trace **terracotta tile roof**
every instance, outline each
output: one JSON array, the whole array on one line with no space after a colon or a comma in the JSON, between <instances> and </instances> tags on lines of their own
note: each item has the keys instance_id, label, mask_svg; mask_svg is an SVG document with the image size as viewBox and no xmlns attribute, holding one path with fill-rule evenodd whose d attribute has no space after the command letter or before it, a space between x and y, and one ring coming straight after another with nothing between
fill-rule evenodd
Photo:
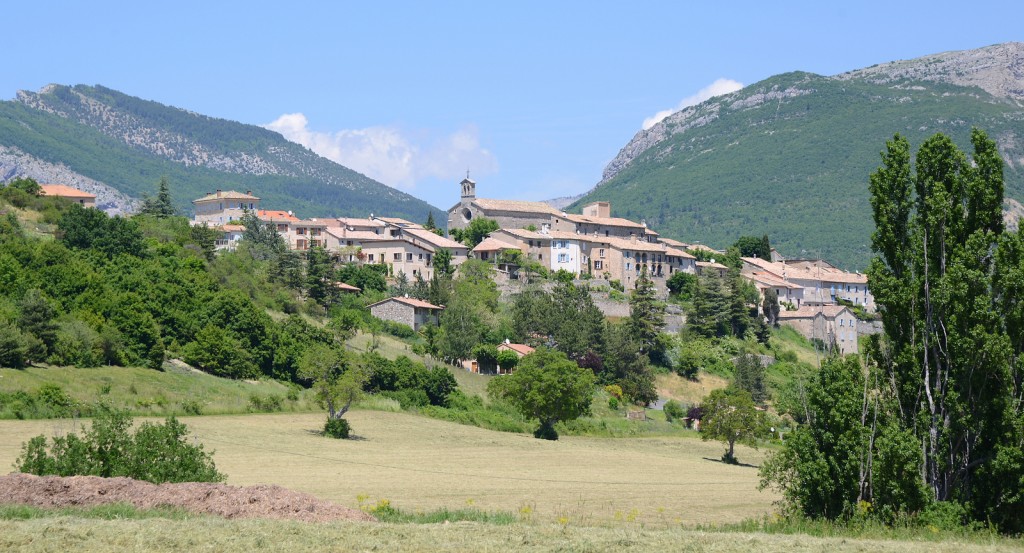
<instances>
[{"instance_id":1,"label":"terracotta tile roof","mask_svg":"<svg viewBox=\"0 0 1024 553\"><path fill-rule=\"evenodd\" d=\"M503 348L513 351L517 353L521 356L529 355L535 351L535 348L525 344L509 343L503 343L498 346L499 351Z\"/></svg>"},{"instance_id":2,"label":"terracotta tile roof","mask_svg":"<svg viewBox=\"0 0 1024 553\"><path fill-rule=\"evenodd\" d=\"M476 198L472 203L485 210L532 213L555 215L560 213L545 202L541 202Z\"/></svg>"},{"instance_id":3,"label":"terracotta tile roof","mask_svg":"<svg viewBox=\"0 0 1024 553\"><path fill-rule=\"evenodd\" d=\"M779 262L766 261L759 258L743 257L744 262L759 268L779 278L807 280L820 281L824 284L832 282L836 283L849 284L867 285L867 276L859 273L852 273L831 267L806 268Z\"/></svg>"},{"instance_id":4,"label":"terracotta tile roof","mask_svg":"<svg viewBox=\"0 0 1024 553\"><path fill-rule=\"evenodd\" d=\"M338 218L338 220L343 226L352 228L363 227L377 228L384 227L385 223L382 221L374 219L358 218L344 218Z\"/></svg>"},{"instance_id":5,"label":"terracotta tile roof","mask_svg":"<svg viewBox=\"0 0 1024 553\"><path fill-rule=\"evenodd\" d=\"M812 318L816 317L819 313L823 315L828 319L833 319L839 315L844 310L849 311L847 307L839 305L828 305L824 306L802 306L798 309L794 311L781 310L779 314L779 319L791 319Z\"/></svg>"},{"instance_id":6,"label":"terracotta tile roof","mask_svg":"<svg viewBox=\"0 0 1024 553\"><path fill-rule=\"evenodd\" d=\"M466 245L436 234L431 231L418 227L404 228L402 232L432 245L436 248L457 249L467 249Z\"/></svg>"},{"instance_id":7,"label":"terracotta tile roof","mask_svg":"<svg viewBox=\"0 0 1024 553\"><path fill-rule=\"evenodd\" d=\"M68 186L59 184L42 184L40 187L44 196L53 196L69 198L90 198L95 199L96 195Z\"/></svg>"},{"instance_id":8,"label":"terracotta tile roof","mask_svg":"<svg viewBox=\"0 0 1024 553\"><path fill-rule=\"evenodd\" d=\"M216 200L219 199L234 199L257 200L261 199L253 195L230 190L228 191L218 191L194 200L193 203Z\"/></svg>"},{"instance_id":9,"label":"terracotta tile roof","mask_svg":"<svg viewBox=\"0 0 1024 553\"><path fill-rule=\"evenodd\" d=\"M335 285L339 289L347 291L358 292L362 290L360 288L343 282L336 282Z\"/></svg>"},{"instance_id":10,"label":"terracotta tile roof","mask_svg":"<svg viewBox=\"0 0 1024 553\"><path fill-rule=\"evenodd\" d=\"M667 245L676 247L677 248L688 248L688 245L684 243L674 239L667 238L661 237L663 238L659 238L659 241Z\"/></svg>"},{"instance_id":11,"label":"terracotta tile roof","mask_svg":"<svg viewBox=\"0 0 1024 553\"><path fill-rule=\"evenodd\" d=\"M313 220L294 220L292 226L295 227L308 227L325 228L328 226L323 221Z\"/></svg>"},{"instance_id":12,"label":"terracotta tile roof","mask_svg":"<svg viewBox=\"0 0 1024 553\"><path fill-rule=\"evenodd\" d=\"M502 229L494 232L502 232L514 236L518 238L527 239L540 240L551 239L551 234L543 234L539 232L522 229L514 229L510 228L508 229Z\"/></svg>"},{"instance_id":13,"label":"terracotta tile roof","mask_svg":"<svg viewBox=\"0 0 1024 553\"><path fill-rule=\"evenodd\" d=\"M390 225L403 227L422 228L422 226L418 224L404 219L392 217L374 217L374 219L381 221Z\"/></svg>"},{"instance_id":14,"label":"terracotta tile roof","mask_svg":"<svg viewBox=\"0 0 1024 553\"><path fill-rule=\"evenodd\" d=\"M228 232L237 232L246 230L244 225L226 224L221 227L223 231Z\"/></svg>"},{"instance_id":15,"label":"terracotta tile roof","mask_svg":"<svg viewBox=\"0 0 1024 553\"><path fill-rule=\"evenodd\" d=\"M745 277L755 282L769 286L782 287L790 289L800 289L804 287L786 281L778 277L771 273L759 271L755 271L748 274L744 274Z\"/></svg>"},{"instance_id":16,"label":"terracotta tile roof","mask_svg":"<svg viewBox=\"0 0 1024 553\"><path fill-rule=\"evenodd\" d=\"M516 249L516 247L492 237L488 237L470 251L477 252L484 252L503 251L507 249Z\"/></svg>"},{"instance_id":17,"label":"terracotta tile roof","mask_svg":"<svg viewBox=\"0 0 1024 553\"><path fill-rule=\"evenodd\" d=\"M697 261L696 264L698 267L702 267L720 269L724 269L728 270L728 267L722 264L715 262L709 262Z\"/></svg>"},{"instance_id":18,"label":"terracotta tile roof","mask_svg":"<svg viewBox=\"0 0 1024 553\"><path fill-rule=\"evenodd\" d=\"M262 220L285 221L299 221L299 218L295 217L291 212L280 210L267 210L261 209L256 212L257 217Z\"/></svg>"},{"instance_id":19,"label":"terracotta tile roof","mask_svg":"<svg viewBox=\"0 0 1024 553\"><path fill-rule=\"evenodd\" d=\"M608 226L635 228L646 228L644 225L627 219L614 217L591 217L582 215L568 214L563 216L570 221L578 223Z\"/></svg>"},{"instance_id":20,"label":"terracotta tile roof","mask_svg":"<svg viewBox=\"0 0 1024 553\"><path fill-rule=\"evenodd\" d=\"M691 244L686 246L686 249L691 250L701 250L719 254L723 254L726 252L719 250L717 250L708 246L701 244Z\"/></svg>"},{"instance_id":21,"label":"terracotta tile roof","mask_svg":"<svg viewBox=\"0 0 1024 553\"><path fill-rule=\"evenodd\" d=\"M340 240L350 240L363 242L384 240L388 238L370 231L352 230L348 230L344 228L336 227L327 227L325 232Z\"/></svg>"},{"instance_id":22,"label":"terracotta tile roof","mask_svg":"<svg viewBox=\"0 0 1024 553\"><path fill-rule=\"evenodd\" d=\"M431 309L437 310L444 309L444 307L434 305L418 299L400 296L396 296L369 305L366 307L371 307L391 301L397 301L401 303L415 307Z\"/></svg>"}]
</instances>

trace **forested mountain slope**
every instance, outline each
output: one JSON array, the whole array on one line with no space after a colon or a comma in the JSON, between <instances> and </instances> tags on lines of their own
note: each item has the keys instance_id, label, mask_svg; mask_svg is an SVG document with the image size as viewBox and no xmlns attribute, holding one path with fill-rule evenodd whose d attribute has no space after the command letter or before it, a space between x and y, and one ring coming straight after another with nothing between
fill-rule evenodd
<instances>
[{"instance_id":1,"label":"forested mountain slope","mask_svg":"<svg viewBox=\"0 0 1024 553\"><path fill-rule=\"evenodd\" d=\"M47 183L56 180L81 186L100 195L99 202L116 211L129 205L124 195L136 198L155 193L160 176L168 176L178 207L187 213L191 208L190 200L217 189L253 190L267 207L293 210L305 216L389 214L421 221L433 210L436 219L442 212L422 201L322 157L272 131L260 127L210 117L134 97L100 86L75 86L50 85L37 93L21 91L15 100L0 102L0 180L21 174Z\"/></svg>"},{"instance_id":2,"label":"forested mountain slope","mask_svg":"<svg viewBox=\"0 0 1024 553\"><path fill-rule=\"evenodd\" d=\"M778 75L673 114L650 129L637 134L607 167L602 181L569 210L595 200L610 200L615 215L645 221L664 236L725 247L742 235L769 234L772 244L788 255L822 256L854 270L865 267L870 254L867 246L872 228L867 186L868 176L879 164L885 141L900 132L916 145L937 132L946 133L968 151L970 128L979 127L996 140L1006 163L1007 208L1019 210L1024 188L1024 44L1012 43L963 52L954 52L877 66L832 77L799 72Z\"/></svg>"}]
</instances>

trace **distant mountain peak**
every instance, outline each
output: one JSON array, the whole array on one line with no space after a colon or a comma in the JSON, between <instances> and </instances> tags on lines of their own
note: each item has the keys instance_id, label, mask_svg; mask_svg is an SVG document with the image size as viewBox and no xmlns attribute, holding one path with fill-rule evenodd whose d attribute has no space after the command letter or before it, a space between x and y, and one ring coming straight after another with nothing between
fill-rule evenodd
<instances>
[{"instance_id":1,"label":"distant mountain peak","mask_svg":"<svg viewBox=\"0 0 1024 553\"><path fill-rule=\"evenodd\" d=\"M838 79L850 79L859 78L882 84L900 80L941 82L961 86L975 86L998 98L1011 98L1019 101L1024 99L1024 42L1008 42L970 50L944 52L912 59L888 62L834 76Z\"/></svg>"}]
</instances>

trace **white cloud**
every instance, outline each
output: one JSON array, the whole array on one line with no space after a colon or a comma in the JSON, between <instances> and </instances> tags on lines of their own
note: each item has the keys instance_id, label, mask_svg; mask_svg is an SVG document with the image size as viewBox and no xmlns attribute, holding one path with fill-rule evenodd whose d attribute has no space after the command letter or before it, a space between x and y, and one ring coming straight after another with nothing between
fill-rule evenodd
<instances>
[{"instance_id":1,"label":"white cloud","mask_svg":"<svg viewBox=\"0 0 1024 553\"><path fill-rule=\"evenodd\" d=\"M743 84L739 82L729 79L719 78L708 86L701 89L696 93L681 100L677 107L673 109L663 110L644 120L642 126L643 130L647 130L667 117L678 111L690 106L698 104L713 97L730 93L743 88Z\"/></svg>"},{"instance_id":2,"label":"white cloud","mask_svg":"<svg viewBox=\"0 0 1024 553\"><path fill-rule=\"evenodd\" d=\"M427 132L410 137L397 128L381 126L325 132L311 130L306 116L301 113L283 115L265 127L281 134L287 139L302 145L320 155L366 175L385 184L407 190L413 190L420 180L429 178L456 179L468 169L475 174L490 174L498 170L495 156L480 145L477 129L469 125L446 136L440 136Z\"/></svg>"}]
</instances>

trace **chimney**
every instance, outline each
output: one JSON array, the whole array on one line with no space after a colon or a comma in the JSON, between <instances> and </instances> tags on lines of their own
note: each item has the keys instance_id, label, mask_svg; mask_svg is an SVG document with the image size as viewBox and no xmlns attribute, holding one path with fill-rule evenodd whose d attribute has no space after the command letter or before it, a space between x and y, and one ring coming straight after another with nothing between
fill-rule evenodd
<instances>
[{"instance_id":1,"label":"chimney","mask_svg":"<svg viewBox=\"0 0 1024 553\"><path fill-rule=\"evenodd\" d=\"M248 195L252 195L252 191L251 190L247 190L246 193Z\"/></svg>"}]
</instances>

